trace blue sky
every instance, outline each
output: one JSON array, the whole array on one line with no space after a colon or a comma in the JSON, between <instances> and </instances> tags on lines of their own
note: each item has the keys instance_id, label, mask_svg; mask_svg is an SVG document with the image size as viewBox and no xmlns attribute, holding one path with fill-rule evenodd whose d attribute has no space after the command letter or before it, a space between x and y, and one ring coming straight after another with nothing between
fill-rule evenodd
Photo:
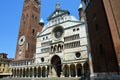
<instances>
[{"instance_id":1,"label":"blue sky","mask_svg":"<svg viewBox=\"0 0 120 80\"><path fill-rule=\"evenodd\" d=\"M24 0L0 0L0 53L3 52L8 54L8 58L13 58L15 57L16 47L17 42L18 34L20 23L20 22L22 11L23 4ZM70 11L71 15L73 15L78 19L79 19L78 12L78 8L81 0L41 0L41 14L40 12L41 17L45 22L46 24L47 22L47 20L46 20L51 14L55 9L56 7L56 2L59 2L61 5L61 9L68 10Z\"/></svg>"}]
</instances>

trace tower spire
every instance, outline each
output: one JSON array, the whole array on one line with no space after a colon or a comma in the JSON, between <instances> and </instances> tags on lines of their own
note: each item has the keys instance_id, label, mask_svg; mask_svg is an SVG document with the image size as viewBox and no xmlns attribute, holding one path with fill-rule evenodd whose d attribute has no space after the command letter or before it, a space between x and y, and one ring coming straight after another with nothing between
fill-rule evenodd
<instances>
[{"instance_id":1,"label":"tower spire","mask_svg":"<svg viewBox=\"0 0 120 80\"><path fill-rule=\"evenodd\" d=\"M60 9L60 3L58 1L56 4L56 9Z\"/></svg>"},{"instance_id":2,"label":"tower spire","mask_svg":"<svg viewBox=\"0 0 120 80\"><path fill-rule=\"evenodd\" d=\"M84 16L83 7L81 3L78 10L79 11L80 21L84 21Z\"/></svg>"}]
</instances>

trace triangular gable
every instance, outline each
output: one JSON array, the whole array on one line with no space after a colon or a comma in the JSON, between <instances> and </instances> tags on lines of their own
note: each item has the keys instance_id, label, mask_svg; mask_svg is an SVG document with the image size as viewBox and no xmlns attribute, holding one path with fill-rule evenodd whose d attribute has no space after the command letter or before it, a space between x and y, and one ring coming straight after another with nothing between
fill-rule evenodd
<instances>
[{"instance_id":1,"label":"triangular gable","mask_svg":"<svg viewBox=\"0 0 120 80\"><path fill-rule=\"evenodd\" d=\"M70 12L66 10L56 9L48 18L47 20L49 21L50 20L62 15L67 14L68 14L69 16Z\"/></svg>"}]
</instances>

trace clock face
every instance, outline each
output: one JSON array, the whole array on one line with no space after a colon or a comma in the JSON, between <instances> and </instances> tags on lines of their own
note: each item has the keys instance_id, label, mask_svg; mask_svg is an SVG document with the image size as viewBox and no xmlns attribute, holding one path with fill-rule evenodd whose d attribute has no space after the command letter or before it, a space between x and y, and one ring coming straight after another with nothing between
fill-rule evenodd
<instances>
[{"instance_id":1,"label":"clock face","mask_svg":"<svg viewBox=\"0 0 120 80\"><path fill-rule=\"evenodd\" d=\"M18 44L21 45L23 45L25 41L25 36L21 36L19 39L19 40Z\"/></svg>"},{"instance_id":2,"label":"clock face","mask_svg":"<svg viewBox=\"0 0 120 80\"><path fill-rule=\"evenodd\" d=\"M53 31L55 39L56 38L60 38L62 36L63 32L63 28L61 27L56 27Z\"/></svg>"}]
</instances>

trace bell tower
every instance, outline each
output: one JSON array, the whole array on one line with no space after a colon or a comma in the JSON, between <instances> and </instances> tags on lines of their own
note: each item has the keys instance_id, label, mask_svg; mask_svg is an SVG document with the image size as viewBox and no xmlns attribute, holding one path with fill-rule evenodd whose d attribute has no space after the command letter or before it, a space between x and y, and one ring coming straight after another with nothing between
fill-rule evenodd
<instances>
[{"instance_id":1,"label":"bell tower","mask_svg":"<svg viewBox=\"0 0 120 80\"><path fill-rule=\"evenodd\" d=\"M38 31L39 33L42 29L42 26L39 25L40 15L40 1L38 0L24 0L24 3L22 13L20 24L19 32L18 37L16 49L16 54L15 59L17 60L21 60L29 58L33 58L34 55L36 51L36 36Z\"/></svg>"}]
</instances>

